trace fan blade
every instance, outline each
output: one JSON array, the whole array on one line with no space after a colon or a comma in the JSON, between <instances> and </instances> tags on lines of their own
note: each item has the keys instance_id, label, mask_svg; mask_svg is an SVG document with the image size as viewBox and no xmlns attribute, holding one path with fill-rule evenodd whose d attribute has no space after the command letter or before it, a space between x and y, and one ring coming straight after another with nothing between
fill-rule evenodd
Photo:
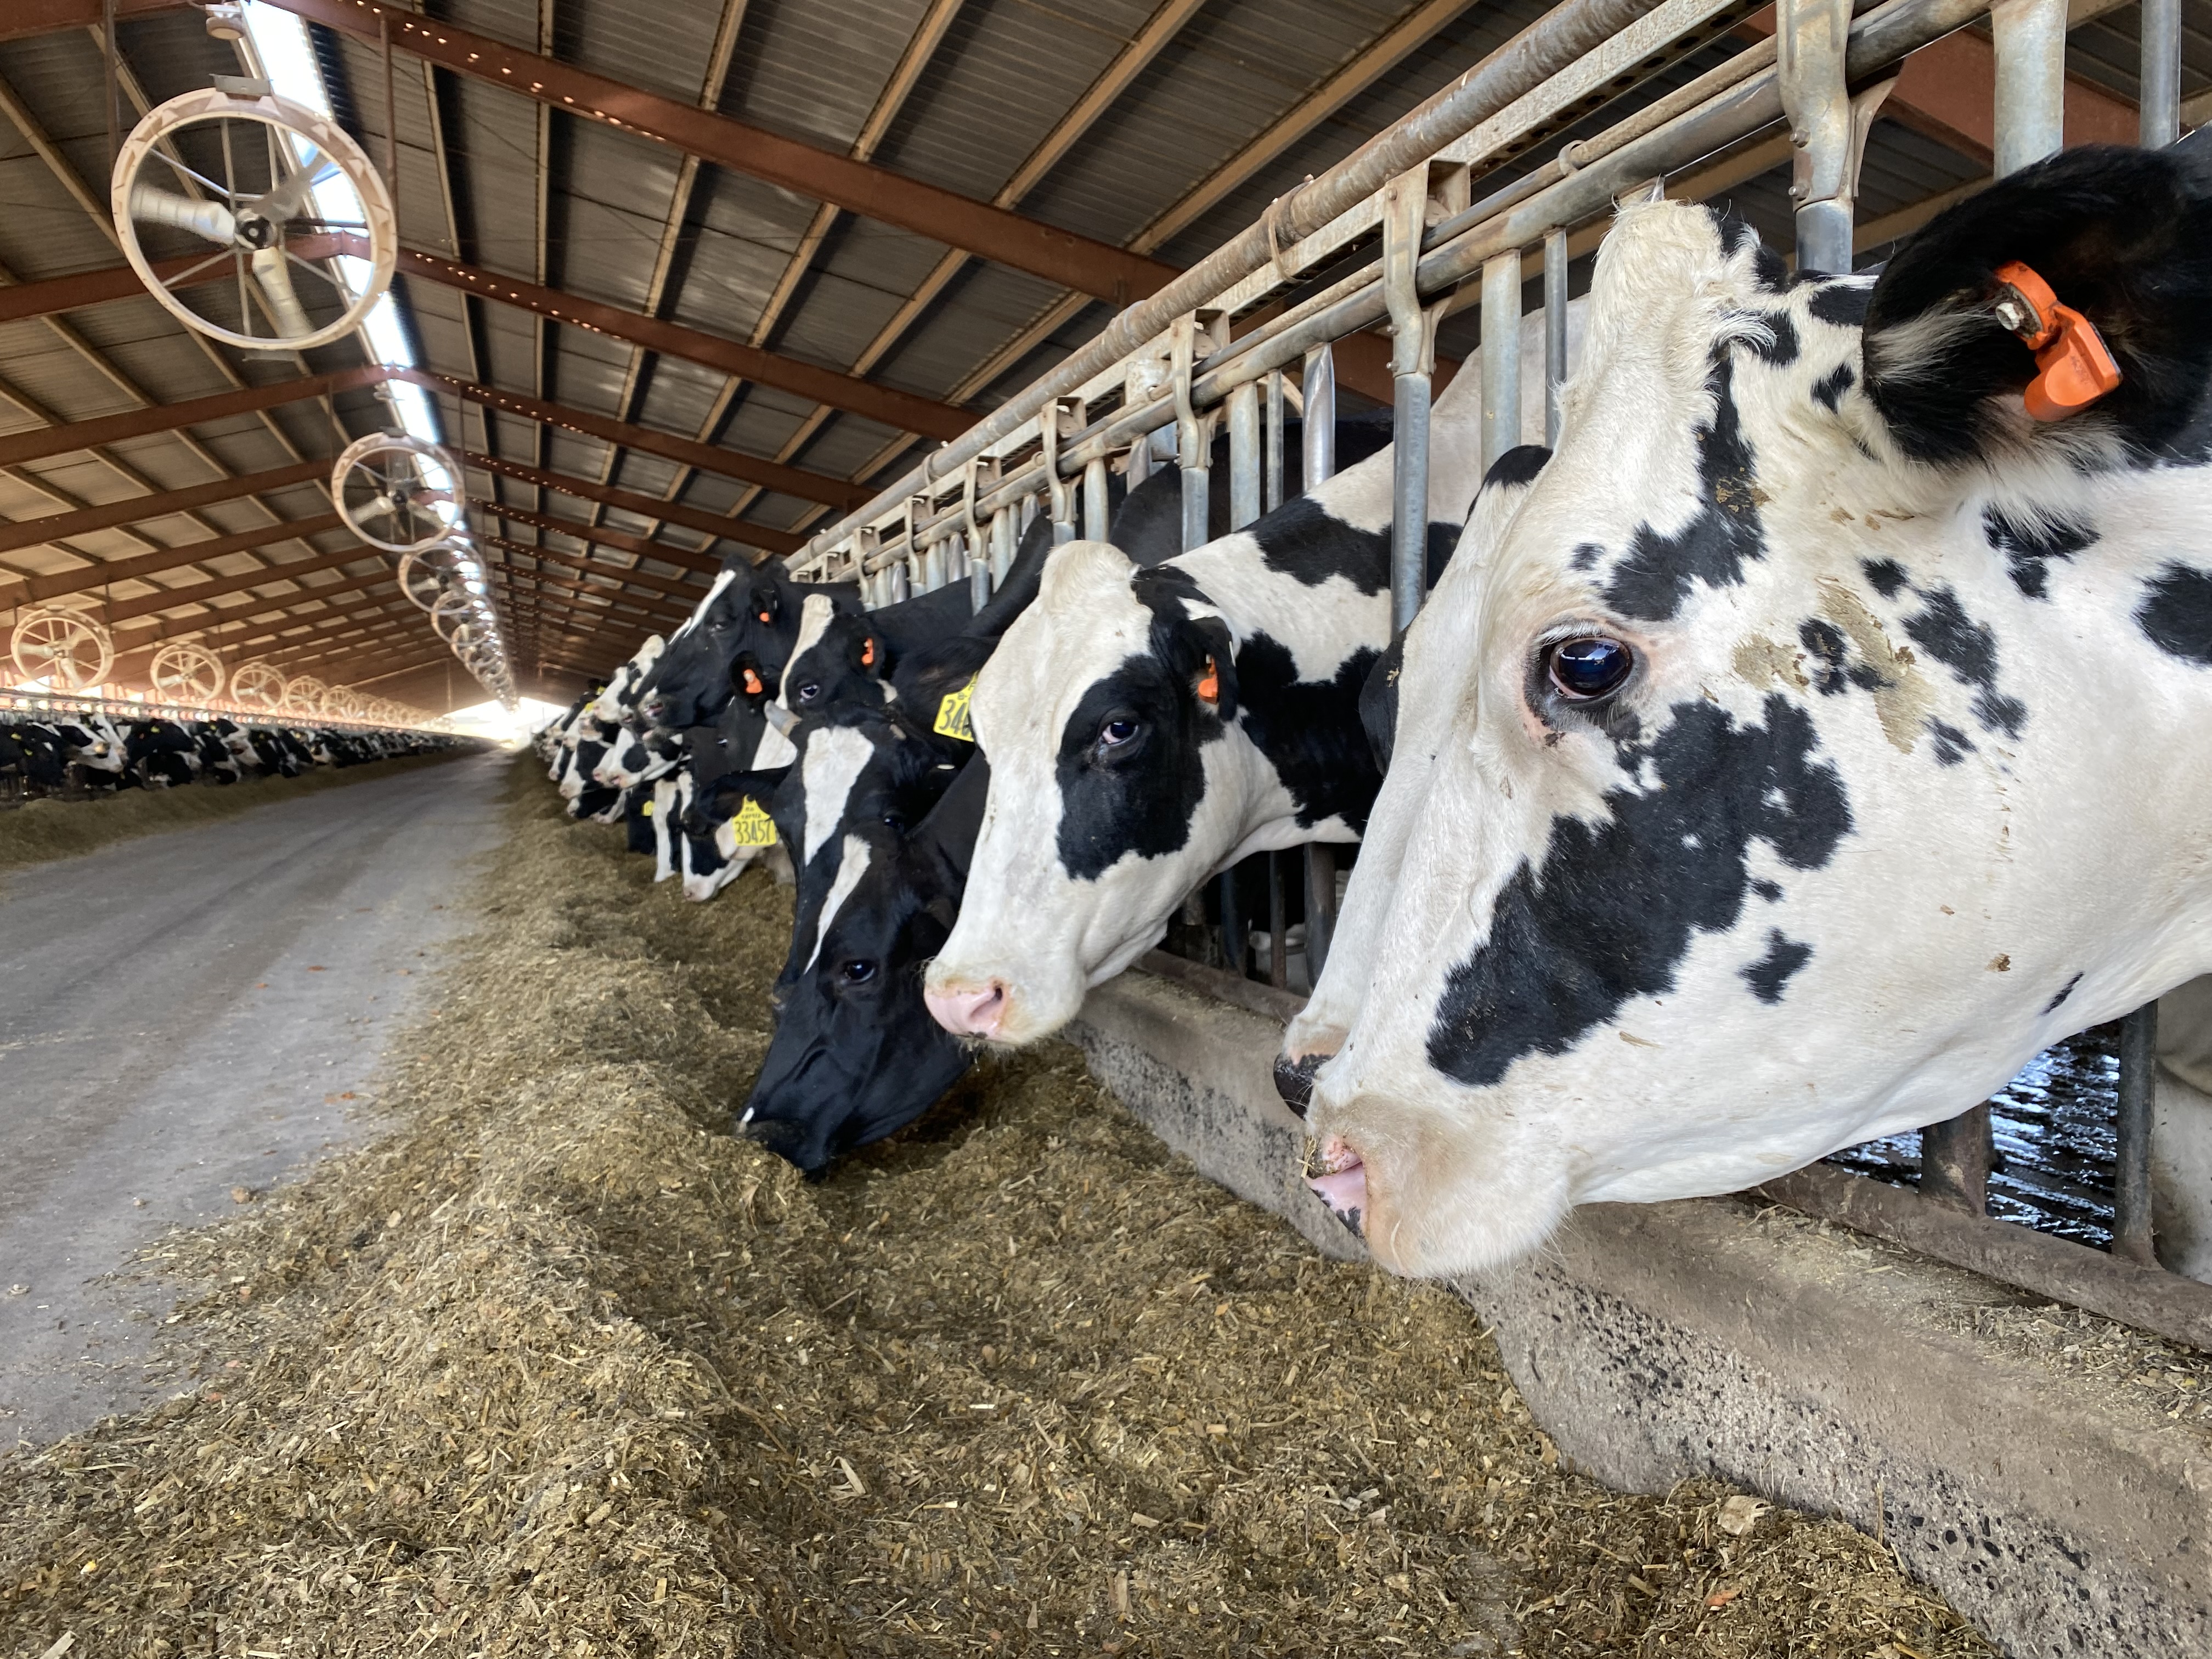
<instances>
[{"instance_id":1,"label":"fan blade","mask_svg":"<svg viewBox=\"0 0 2212 1659\"><path fill-rule=\"evenodd\" d=\"M301 338L315 331L294 289L288 264L281 249L264 248L254 252L252 260L254 276L285 338Z\"/></svg>"},{"instance_id":2,"label":"fan blade","mask_svg":"<svg viewBox=\"0 0 2212 1659\"><path fill-rule=\"evenodd\" d=\"M188 230L212 242L228 246L234 237L235 220L230 209L220 202L196 199L143 184L133 185L128 198L129 215L136 220Z\"/></svg>"},{"instance_id":3,"label":"fan blade","mask_svg":"<svg viewBox=\"0 0 2212 1659\"><path fill-rule=\"evenodd\" d=\"M254 205L259 212L275 222L282 223L296 216L307 200L316 174L326 164L320 152L311 151L307 163L295 167L278 186L258 199Z\"/></svg>"}]
</instances>

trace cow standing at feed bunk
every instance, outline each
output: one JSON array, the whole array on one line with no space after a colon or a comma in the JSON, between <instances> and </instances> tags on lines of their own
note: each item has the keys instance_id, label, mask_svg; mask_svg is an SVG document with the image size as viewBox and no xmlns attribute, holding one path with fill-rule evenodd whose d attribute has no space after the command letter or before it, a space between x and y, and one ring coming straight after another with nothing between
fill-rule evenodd
<instances>
[{"instance_id":1,"label":"cow standing at feed bunk","mask_svg":"<svg viewBox=\"0 0 2212 1659\"><path fill-rule=\"evenodd\" d=\"M1144 569L1108 543L1072 542L1053 552L1036 604L1014 623L975 681L969 711L993 774L959 919L926 978L929 1009L952 1032L1019 1045L1048 1035L1076 1015L1086 989L1119 973L1160 939L1176 905L1208 873L1255 852L1358 837L1381 777L1359 720L1359 692L1390 639L1389 585L1394 453L1387 445L1247 527ZM1431 574L1455 541L1480 478L1478 377L1462 374L1436 403L1431 428L1427 548Z\"/></svg>"},{"instance_id":2,"label":"cow standing at feed bunk","mask_svg":"<svg viewBox=\"0 0 2212 1659\"><path fill-rule=\"evenodd\" d=\"M1626 211L1601 250L1558 451L1531 481L1489 499L1407 641L1391 763L1321 983L1286 1036L1285 1064L1310 1073L1316 1189L1395 1271L1439 1275L1483 1268L1534 1248L1577 1203L1717 1194L1972 1107L2047 1044L2212 970L2212 167L2183 152L2075 149L2009 177L1912 238L1878 277L1793 282L1745 230L1702 207L1664 203ZM2201 1248L2206 1192L2172 1180L2212 1141L2212 1106L2168 1077L2160 1132L2163 1245ZM2168 1051L2184 1074L2204 1034L2169 1021ZM2092 328L2120 375L2100 396Z\"/></svg>"}]
</instances>

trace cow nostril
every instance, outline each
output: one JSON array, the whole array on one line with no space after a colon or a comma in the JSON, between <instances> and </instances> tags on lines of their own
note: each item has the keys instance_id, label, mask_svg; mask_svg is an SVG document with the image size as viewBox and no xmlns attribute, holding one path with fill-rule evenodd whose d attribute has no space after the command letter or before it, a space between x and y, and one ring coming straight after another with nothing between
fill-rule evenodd
<instances>
[{"instance_id":1,"label":"cow nostril","mask_svg":"<svg viewBox=\"0 0 2212 1659\"><path fill-rule=\"evenodd\" d=\"M1279 1052L1273 1066L1273 1082L1279 1096L1289 1109L1302 1119L1307 1115L1317 1068L1332 1056L1311 1053L1295 1059Z\"/></svg>"}]
</instances>

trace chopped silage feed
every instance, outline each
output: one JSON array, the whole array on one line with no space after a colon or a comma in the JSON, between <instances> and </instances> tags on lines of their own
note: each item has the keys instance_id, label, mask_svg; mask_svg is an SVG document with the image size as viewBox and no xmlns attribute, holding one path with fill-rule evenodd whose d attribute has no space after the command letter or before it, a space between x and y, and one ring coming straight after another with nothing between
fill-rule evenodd
<instances>
[{"instance_id":1,"label":"chopped silage feed","mask_svg":"<svg viewBox=\"0 0 2212 1659\"><path fill-rule=\"evenodd\" d=\"M103 1655L1422 1655L1985 1656L1994 1650L1868 1536L1704 1482L1656 1498L1618 1494L1565 1469L1466 1307L1448 1293L1320 1259L1279 1219L1241 1203L1172 1158L1058 1045L984 1066L922 1122L814 1187L724 1127L766 1044L766 996L788 934L788 896L754 872L709 906L688 906L609 830L566 821L526 758L509 802L514 835L480 878L481 915L385 1092L382 1136L217 1226L172 1238L146 1267L181 1281L198 1385L161 1409L0 1461L0 1653Z\"/></svg>"}]
</instances>

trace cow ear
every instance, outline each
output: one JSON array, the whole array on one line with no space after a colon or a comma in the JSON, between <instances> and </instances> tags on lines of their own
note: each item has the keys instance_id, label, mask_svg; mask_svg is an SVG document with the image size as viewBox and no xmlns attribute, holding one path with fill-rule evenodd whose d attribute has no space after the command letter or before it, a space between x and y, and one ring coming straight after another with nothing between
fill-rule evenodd
<instances>
[{"instance_id":1,"label":"cow ear","mask_svg":"<svg viewBox=\"0 0 2212 1659\"><path fill-rule=\"evenodd\" d=\"M1234 639L1222 619L1210 613L1156 620L1153 629L1152 647L1173 676L1189 686L1199 706L1227 723L1235 720L1238 702Z\"/></svg>"},{"instance_id":2,"label":"cow ear","mask_svg":"<svg viewBox=\"0 0 2212 1659\"><path fill-rule=\"evenodd\" d=\"M749 611L752 618L766 625L774 626L781 614L781 592L773 584L757 583L751 588L749 601Z\"/></svg>"},{"instance_id":3,"label":"cow ear","mask_svg":"<svg viewBox=\"0 0 2212 1659\"><path fill-rule=\"evenodd\" d=\"M2212 162L2190 148L2154 151L2100 145L2072 149L2014 173L1941 215L1903 245L1876 280L1866 306L1862 347L1867 392L1900 450L1922 462L1953 465L2048 441L2116 441L2145 459L2203 447L2198 405L2212 363ZM2021 301L2040 292L2084 326L2039 329ZM2118 383L2100 393L2087 374L2100 351L2108 354ZM1815 315L1847 308L1841 291L1814 299Z\"/></svg>"}]
</instances>

